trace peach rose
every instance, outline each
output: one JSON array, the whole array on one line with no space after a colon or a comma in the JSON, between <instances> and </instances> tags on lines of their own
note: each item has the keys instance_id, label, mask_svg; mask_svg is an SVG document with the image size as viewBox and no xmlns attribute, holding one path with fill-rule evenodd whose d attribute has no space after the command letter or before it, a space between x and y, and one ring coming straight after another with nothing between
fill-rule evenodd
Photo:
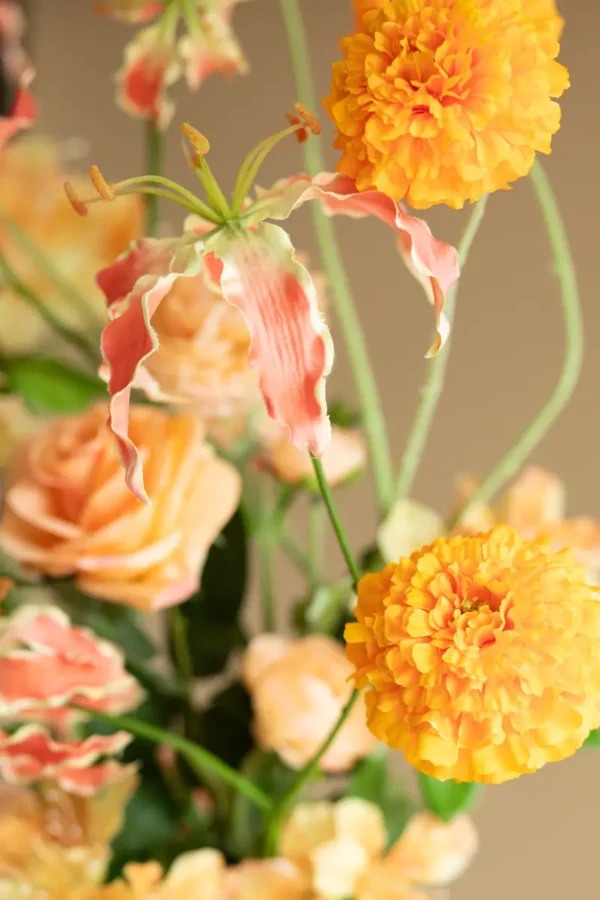
<instances>
[{"instance_id":1,"label":"peach rose","mask_svg":"<svg viewBox=\"0 0 600 900\"><path fill-rule=\"evenodd\" d=\"M25 252L8 230L0 225L0 244L7 261L25 284L37 294L70 326L76 328L88 327L95 317L99 327L104 317L102 297L95 283L95 273L115 258L142 232L143 207L138 197L118 198L114 204L103 204L94 214L83 219L76 217L65 195L64 184L67 176L62 164L60 147L49 139L27 137L4 148L0 157L0 193L3 211L10 216L88 303L87 309L76 306L46 275L30 254ZM47 326L12 290L5 286L1 290L0 344L6 350L16 353L28 352L49 337ZM87 191L87 180L75 178L74 184Z\"/></svg>"},{"instance_id":2,"label":"peach rose","mask_svg":"<svg viewBox=\"0 0 600 900\"><path fill-rule=\"evenodd\" d=\"M82 415L52 422L27 445L6 492L5 506L0 524L0 547L21 563L55 577L74 575L81 589L90 594L146 610L161 609L184 601L197 589L203 562L211 545L236 508L240 494L240 476L231 465L217 458L204 439L203 426L191 415L170 415L156 408L138 407L132 410L130 424L132 437L141 449L145 477L152 505L144 505L126 488L111 434L106 426L106 406L98 405Z\"/></svg>"},{"instance_id":3,"label":"peach rose","mask_svg":"<svg viewBox=\"0 0 600 900\"><path fill-rule=\"evenodd\" d=\"M287 439L282 429L270 420L263 435L262 452L259 458L259 464L273 473L276 478L285 484L296 485L303 483L314 491L318 490L310 456L307 452L296 447ZM333 487L343 483L364 467L366 462L366 447L362 434L355 429L333 426L331 440L321 458L328 484Z\"/></svg>"},{"instance_id":4,"label":"peach rose","mask_svg":"<svg viewBox=\"0 0 600 900\"><path fill-rule=\"evenodd\" d=\"M306 876L310 883L312 900L339 900L351 896L359 900L426 900L425 887L439 887L456 879L466 868L477 849L477 832L468 816L459 816L449 823L444 823L429 813L417 813L410 821L395 845L386 854L387 834L381 809L364 799L349 797L334 803L329 801L299 804L292 812L282 830L279 847L281 856L293 862Z\"/></svg>"},{"instance_id":5,"label":"peach rose","mask_svg":"<svg viewBox=\"0 0 600 900\"><path fill-rule=\"evenodd\" d=\"M287 765L296 769L307 763L331 731L351 693L351 687L348 681L351 667L346 658L342 647L327 636L313 636L295 640L277 635L266 634L253 638L246 652L243 664L244 680L252 696L256 740L263 749L276 751ZM321 766L325 772L341 772L347 770L359 759L367 755L376 743L366 727L364 707L358 702L323 760Z\"/></svg>"},{"instance_id":6,"label":"peach rose","mask_svg":"<svg viewBox=\"0 0 600 900\"><path fill-rule=\"evenodd\" d=\"M156 862L129 865L125 867L124 878L105 887L97 895L98 900L309 900L306 883L301 872L287 860L278 859L256 860L247 860L238 865L227 867L222 853L211 849L203 849L186 853L177 858L164 879L162 867Z\"/></svg>"}]
</instances>

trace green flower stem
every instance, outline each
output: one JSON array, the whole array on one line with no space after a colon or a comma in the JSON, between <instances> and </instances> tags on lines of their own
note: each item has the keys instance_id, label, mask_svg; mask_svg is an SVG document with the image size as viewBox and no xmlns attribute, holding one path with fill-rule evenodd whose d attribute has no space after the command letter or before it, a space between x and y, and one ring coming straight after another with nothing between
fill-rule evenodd
<instances>
[{"instance_id":1,"label":"green flower stem","mask_svg":"<svg viewBox=\"0 0 600 900\"><path fill-rule=\"evenodd\" d=\"M293 536L288 532L284 530L281 536L281 547L283 551L295 565L299 572L305 575L309 578L311 577L311 563L307 554L297 544Z\"/></svg>"},{"instance_id":2,"label":"green flower stem","mask_svg":"<svg viewBox=\"0 0 600 900\"><path fill-rule=\"evenodd\" d=\"M19 280L17 275L4 258L0 254L0 282L3 278L11 289L23 299L65 342L69 344L75 349L96 369L99 362L99 356L94 346L82 335L73 330L62 322L49 307L45 306L38 296Z\"/></svg>"},{"instance_id":3,"label":"green flower stem","mask_svg":"<svg viewBox=\"0 0 600 900\"><path fill-rule=\"evenodd\" d=\"M165 744L182 755L201 780L209 780L215 775L223 782L248 799L261 809L267 811L271 810L273 804L268 795L209 751L192 743L176 734L126 716L113 716L95 711L91 712L80 706L73 707L88 713L91 717L107 723L117 729L126 731L135 736L157 744Z\"/></svg>"},{"instance_id":4,"label":"green flower stem","mask_svg":"<svg viewBox=\"0 0 600 900\"><path fill-rule=\"evenodd\" d=\"M265 631L276 631L275 600L275 587L273 571L274 556L281 540L286 516L295 495L295 491L286 487L281 487L274 503L270 505L267 498L265 498L259 526L257 532L260 563L260 589L263 612L263 627Z\"/></svg>"},{"instance_id":5,"label":"green flower stem","mask_svg":"<svg viewBox=\"0 0 600 900\"><path fill-rule=\"evenodd\" d=\"M162 170L164 150L162 133L152 121L148 121L146 127L146 161L147 175L160 175ZM151 237L156 237L158 233L159 221L159 196L155 193L146 195L146 236Z\"/></svg>"},{"instance_id":6,"label":"green flower stem","mask_svg":"<svg viewBox=\"0 0 600 900\"><path fill-rule=\"evenodd\" d=\"M272 810L268 820L265 844L265 855L274 857L277 853L279 833L289 810L303 790L306 783L318 774L320 762L331 746L355 705L360 695L359 689L354 689L338 720L330 733L316 754L300 772L294 782L285 794L277 803Z\"/></svg>"},{"instance_id":7,"label":"green flower stem","mask_svg":"<svg viewBox=\"0 0 600 900\"><path fill-rule=\"evenodd\" d=\"M86 298L82 295L71 281L65 277L38 245L5 210L0 207L0 223L11 235L20 248L30 259L39 271L43 273L75 311L84 314L93 328L98 329L102 324L102 318L94 312Z\"/></svg>"},{"instance_id":8,"label":"green flower stem","mask_svg":"<svg viewBox=\"0 0 600 900\"><path fill-rule=\"evenodd\" d=\"M555 270L560 285L565 333L565 350L563 367L554 391L543 407L514 445L497 464L466 504L450 519L449 528L453 528L461 519L469 507L475 504L486 503L512 478L516 476L529 456L544 438L569 401L577 384L583 364L584 348L583 320L575 265L571 253L564 223L550 182L540 163L536 162L530 175L545 224L552 252Z\"/></svg>"},{"instance_id":9,"label":"green flower stem","mask_svg":"<svg viewBox=\"0 0 600 900\"><path fill-rule=\"evenodd\" d=\"M350 574L355 585L361 576L359 567L354 557L347 534L338 511L330 488L326 478L321 460L312 455L312 461L315 474L320 491L333 528Z\"/></svg>"},{"instance_id":10,"label":"green flower stem","mask_svg":"<svg viewBox=\"0 0 600 900\"><path fill-rule=\"evenodd\" d=\"M169 610L168 616L175 666L179 676L186 685L194 678L194 668L188 641L188 624L180 608L176 606Z\"/></svg>"},{"instance_id":11,"label":"green flower stem","mask_svg":"<svg viewBox=\"0 0 600 900\"><path fill-rule=\"evenodd\" d=\"M266 855L276 855L280 828L290 808L302 791L306 783L318 774L320 762L331 746L350 714L360 695L360 691L355 688L331 731L314 756L300 772L295 780L283 797L273 807L268 819L265 842ZM321 461L312 455L313 466L322 497L351 576L355 583L359 580L360 571L351 549L349 539L346 533L325 476Z\"/></svg>"},{"instance_id":12,"label":"green flower stem","mask_svg":"<svg viewBox=\"0 0 600 900\"><path fill-rule=\"evenodd\" d=\"M364 335L331 220L325 216L318 203L312 203L311 210L323 264L327 275L339 322L342 330L360 401L363 424L371 458L378 507L381 516L385 515L392 500L393 488L393 470L386 425ZM309 46L301 12L297 0L281 0L281 6L292 62L298 99L314 113L317 107L312 78ZM311 137L303 146L305 164L308 172L312 177L325 169L325 162L319 140Z\"/></svg>"},{"instance_id":13,"label":"green flower stem","mask_svg":"<svg viewBox=\"0 0 600 900\"><path fill-rule=\"evenodd\" d=\"M437 407L443 390L450 350L449 342L428 365L426 379L421 391L421 398L409 433L400 467L395 497L395 502L399 503L409 496L428 440ZM483 218L488 197L484 196L473 209L462 237L458 250L461 269L465 264ZM448 293L445 310L449 325L453 326L459 282Z\"/></svg>"},{"instance_id":14,"label":"green flower stem","mask_svg":"<svg viewBox=\"0 0 600 900\"><path fill-rule=\"evenodd\" d=\"M275 546L272 533L268 531L259 536L260 586L260 590L263 614L263 631L268 632L276 631L275 612L273 559Z\"/></svg>"}]
</instances>

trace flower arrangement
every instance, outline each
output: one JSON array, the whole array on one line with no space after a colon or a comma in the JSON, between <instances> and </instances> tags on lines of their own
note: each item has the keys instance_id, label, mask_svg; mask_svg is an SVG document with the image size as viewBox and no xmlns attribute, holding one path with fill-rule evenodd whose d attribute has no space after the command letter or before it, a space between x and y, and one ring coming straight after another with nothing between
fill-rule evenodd
<instances>
[{"instance_id":1,"label":"flower arrangement","mask_svg":"<svg viewBox=\"0 0 600 900\"><path fill-rule=\"evenodd\" d=\"M129 37L116 81L118 106L146 125L147 169L115 183L96 165L76 174L55 143L28 132L36 119L32 64L23 50L24 18L16 0L0 0L0 896L12 900L419 900L446 895L478 851L478 834L469 812L482 784L501 784L600 742L600 523L566 518L563 484L528 461L570 399L582 365L583 339L576 274L555 196L538 156L550 152L569 75L558 59L563 24L554 0L353 0L354 32L342 40L322 118L312 82L309 46L298 0L278 0L289 41L297 94L283 127L248 149L232 185L220 185L210 165L211 141L191 123L179 123L195 192L168 177L162 166L164 135L178 120L170 88L180 78L195 92L213 75L246 75L249 67L234 30L236 0L114 0L90 5L89 15L111 16ZM459 283L490 195L528 177L541 207L562 295L567 345L563 373L552 395L503 458L484 479L461 478L455 508L447 518L413 500L411 493L444 380ZM335 217L374 218L434 312L426 379L397 472L359 314L337 245ZM379 526L367 549L352 546L335 493L371 468ZM327 380L335 358L330 324L335 318L356 381L357 411L328 401ZM458 249L434 236L420 212L438 204L472 208ZM283 140L302 145L306 172L284 172L272 186L259 186L262 165ZM321 262L298 252L282 224L310 200ZM273 564L279 553L288 555L306 585L301 599L274 597ZM334 582L323 571L320 544L331 526L346 565ZM325 172L320 145L327 115L339 154L336 173ZM295 532L290 511L304 497L310 511L308 547ZM179 232L164 237L160 219L167 202L182 211ZM260 612L246 614L253 587L261 597ZM417 774L411 782L396 765L401 755Z\"/></svg>"}]
</instances>

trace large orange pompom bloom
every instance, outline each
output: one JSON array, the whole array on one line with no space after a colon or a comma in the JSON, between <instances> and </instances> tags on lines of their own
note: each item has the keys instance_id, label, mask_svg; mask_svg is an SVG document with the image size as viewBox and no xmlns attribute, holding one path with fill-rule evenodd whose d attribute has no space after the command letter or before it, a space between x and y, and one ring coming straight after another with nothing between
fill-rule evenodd
<instances>
[{"instance_id":1,"label":"large orange pompom bloom","mask_svg":"<svg viewBox=\"0 0 600 900\"><path fill-rule=\"evenodd\" d=\"M567 70L556 61L562 24L552 0L375 0L357 0L358 32L342 40L343 60L334 65L332 93L324 102L338 130L336 145L344 151L337 169L355 179L359 191L373 188L422 210L440 202L456 208L496 190L508 188L512 182L528 173L537 152L550 153L552 136L560 126L560 108L553 99L562 95L569 82Z\"/></svg>"},{"instance_id":2,"label":"large orange pompom bloom","mask_svg":"<svg viewBox=\"0 0 600 900\"><path fill-rule=\"evenodd\" d=\"M546 540L524 541L505 525L484 534L444 538L360 581L355 613L359 622L347 625L348 656L356 667L356 684L372 686L366 695L369 728L385 743L404 752L406 759L420 770L441 779L499 783L571 755L600 723L600 604L586 583L585 572L569 550L554 552Z\"/></svg>"}]
</instances>

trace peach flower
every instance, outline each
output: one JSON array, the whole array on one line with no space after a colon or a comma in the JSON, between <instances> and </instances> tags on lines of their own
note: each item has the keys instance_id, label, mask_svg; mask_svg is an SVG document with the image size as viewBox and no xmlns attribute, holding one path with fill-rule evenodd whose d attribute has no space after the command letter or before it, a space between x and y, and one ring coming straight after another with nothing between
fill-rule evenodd
<instances>
[{"instance_id":1,"label":"peach flower","mask_svg":"<svg viewBox=\"0 0 600 900\"><path fill-rule=\"evenodd\" d=\"M309 900L303 875L289 862L281 859L247 860L236 866L226 867L224 858L220 852L208 848L183 854L177 859L164 879L162 867L156 862L129 865L125 868L124 877L103 888L97 895L98 900Z\"/></svg>"},{"instance_id":2,"label":"peach flower","mask_svg":"<svg viewBox=\"0 0 600 900\"><path fill-rule=\"evenodd\" d=\"M123 654L115 645L99 639L87 629L72 627L67 616L58 607L25 605L8 618L0 620L0 716L12 718L43 718L44 722L55 723L64 724L64 717L70 718L75 714L63 707L71 703L112 714L119 714L135 708L141 703L142 693L136 680L125 670Z\"/></svg>"},{"instance_id":3,"label":"peach flower","mask_svg":"<svg viewBox=\"0 0 600 900\"><path fill-rule=\"evenodd\" d=\"M258 636L251 641L244 658L244 680L252 696L256 740L263 749L276 751L287 765L296 769L308 762L332 729L351 693L348 681L352 668L345 658L343 649L331 637L313 636L295 640L277 635L266 634ZM356 761L369 753L375 742L366 729L364 707L358 703L321 763L325 772L341 772L350 768Z\"/></svg>"},{"instance_id":4,"label":"peach flower","mask_svg":"<svg viewBox=\"0 0 600 900\"><path fill-rule=\"evenodd\" d=\"M259 464L272 472L275 477L285 484L296 485L303 483L313 491L318 489L310 457L307 452L293 445L286 437L281 428L269 421L269 430L263 437L262 453L259 457ZM327 481L333 487L342 484L363 468L366 462L366 445L361 433L355 429L333 426L330 441L321 458Z\"/></svg>"},{"instance_id":5,"label":"peach flower","mask_svg":"<svg viewBox=\"0 0 600 900\"><path fill-rule=\"evenodd\" d=\"M128 769L113 760L101 762L102 758L120 753L132 739L130 733L118 732L106 736L93 735L82 741L55 741L43 727L34 725L25 725L10 735L0 729L0 778L10 785L23 786L38 782L55 781L62 790L84 797L88 797L115 781L119 781Z\"/></svg>"},{"instance_id":6,"label":"peach flower","mask_svg":"<svg viewBox=\"0 0 600 900\"><path fill-rule=\"evenodd\" d=\"M169 415L159 408L139 407L132 410L130 420L132 435L140 447L152 506L142 504L126 489L109 429L105 427L106 407L98 405L82 415L53 422L29 443L7 489L4 513L0 522L0 546L21 563L55 577L74 575L82 591L149 611L163 608L185 601L198 587L200 574L208 549L236 508L240 493L240 476L232 466L216 457L204 439L203 426L191 415Z\"/></svg>"},{"instance_id":7,"label":"peach flower","mask_svg":"<svg viewBox=\"0 0 600 900\"><path fill-rule=\"evenodd\" d=\"M110 856L110 842L122 825L125 804L135 789L138 777L129 770L124 770L121 777L91 797L84 798L65 792L50 781L35 790L0 784L0 897L42 897L47 900L91 900L104 877Z\"/></svg>"},{"instance_id":8,"label":"peach flower","mask_svg":"<svg viewBox=\"0 0 600 900\"><path fill-rule=\"evenodd\" d=\"M467 516L463 521L463 527L470 531L486 530L502 522L515 529L523 539L533 539L540 535L548 536L555 551L567 547L572 549L579 563L587 568L589 581L595 584L600 576L600 523L590 517L566 518L566 492L564 483L556 475L538 467L528 467L509 487L497 508L477 505L467 512ZM471 496L477 486L473 479L466 477L460 480L460 498L463 503Z\"/></svg>"},{"instance_id":9,"label":"peach flower","mask_svg":"<svg viewBox=\"0 0 600 900\"><path fill-rule=\"evenodd\" d=\"M0 244L7 261L26 285L39 296L61 319L74 328L83 328L96 318L100 327L104 315L101 295L94 281L97 270L112 261L142 230L142 205L137 197L120 198L113 204L104 204L96 215L80 219L74 216L64 191L66 175L61 158L60 146L48 139L27 137L5 148L0 155L0 191L3 212L12 219L52 262L56 269L75 286L88 305L85 309L69 303L63 292L48 278L30 254L23 250L10 232L0 224ZM51 334L41 319L8 286L1 287L2 314L0 318L0 346L11 352L18 353L30 351Z\"/></svg>"},{"instance_id":10,"label":"peach flower","mask_svg":"<svg viewBox=\"0 0 600 900\"><path fill-rule=\"evenodd\" d=\"M301 803L293 810L282 831L279 848L280 855L293 862L306 876L310 883L312 900L339 900L351 896L359 900L427 900L421 888L445 885L463 873L477 850L477 835L474 825L467 816L459 816L446 824L429 813L418 813L412 817L402 835L386 854L387 834L382 813L376 805L359 798L349 797L336 802Z\"/></svg>"}]
</instances>

